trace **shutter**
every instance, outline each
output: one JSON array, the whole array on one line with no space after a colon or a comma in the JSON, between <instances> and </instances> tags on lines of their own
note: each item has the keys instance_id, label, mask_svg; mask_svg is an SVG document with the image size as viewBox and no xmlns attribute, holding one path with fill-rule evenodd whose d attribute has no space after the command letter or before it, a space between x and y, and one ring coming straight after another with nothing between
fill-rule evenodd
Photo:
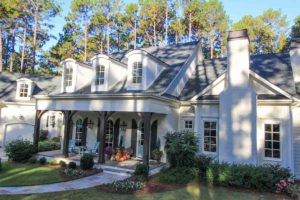
<instances>
[{"instance_id":1,"label":"shutter","mask_svg":"<svg viewBox=\"0 0 300 200\"><path fill-rule=\"evenodd\" d=\"M131 147L133 151L133 155L136 156L136 152L137 140L137 124L135 120L133 118L132 120L132 128L131 143Z\"/></svg>"},{"instance_id":2,"label":"shutter","mask_svg":"<svg viewBox=\"0 0 300 200\"><path fill-rule=\"evenodd\" d=\"M82 137L82 144L81 142L82 146L86 146L87 132L87 128L88 118L85 118L83 122L83 126Z\"/></svg>"},{"instance_id":3,"label":"shutter","mask_svg":"<svg viewBox=\"0 0 300 200\"><path fill-rule=\"evenodd\" d=\"M155 148L156 148L157 142L157 130L158 124L157 120L153 122L151 126L151 131L150 135L151 139L150 148L150 156L152 160L153 158L153 157L152 153Z\"/></svg>"},{"instance_id":4,"label":"shutter","mask_svg":"<svg viewBox=\"0 0 300 200\"><path fill-rule=\"evenodd\" d=\"M117 119L114 125L113 141L113 148L117 148L118 147L119 135L119 131L120 119Z\"/></svg>"}]
</instances>

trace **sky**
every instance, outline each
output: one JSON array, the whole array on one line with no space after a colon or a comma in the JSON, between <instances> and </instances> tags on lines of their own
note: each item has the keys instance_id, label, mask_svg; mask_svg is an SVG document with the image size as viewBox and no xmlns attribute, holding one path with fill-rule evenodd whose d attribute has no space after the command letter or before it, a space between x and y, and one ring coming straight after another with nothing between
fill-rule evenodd
<instances>
[{"instance_id":1,"label":"sky","mask_svg":"<svg viewBox=\"0 0 300 200\"><path fill-rule=\"evenodd\" d=\"M296 16L300 15L300 0L221 0L224 6L225 10L231 19L232 23L239 21L244 15L248 15L257 16L261 14L266 10L270 8L278 10L279 8L283 14L287 16L287 20L290 26L292 25L294 20ZM49 33L53 35L58 38L59 35L62 31L62 29L65 23L65 17L69 14L71 0L61 0L62 13L58 16L52 19L52 23L56 26ZM56 39L52 39L48 41L44 47L44 51L48 49L56 43ZM132 3L130 2L136 3L139 1L137 0L124 0L125 3Z\"/></svg>"}]
</instances>

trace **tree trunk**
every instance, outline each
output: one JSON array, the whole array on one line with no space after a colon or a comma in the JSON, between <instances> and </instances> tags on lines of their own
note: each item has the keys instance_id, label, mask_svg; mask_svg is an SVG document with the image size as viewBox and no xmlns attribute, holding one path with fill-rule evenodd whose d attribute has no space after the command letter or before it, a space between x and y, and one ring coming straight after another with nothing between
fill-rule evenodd
<instances>
[{"instance_id":1,"label":"tree trunk","mask_svg":"<svg viewBox=\"0 0 300 200\"><path fill-rule=\"evenodd\" d=\"M178 41L178 33L176 33L175 36L175 42L177 45Z\"/></svg>"},{"instance_id":2,"label":"tree trunk","mask_svg":"<svg viewBox=\"0 0 300 200\"><path fill-rule=\"evenodd\" d=\"M137 23L135 18L134 31L134 49L136 49L137 45L136 47L137 39Z\"/></svg>"},{"instance_id":3,"label":"tree trunk","mask_svg":"<svg viewBox=\"0 0 300 200\"><path fill-rule=\"evenodd\" d=\"M189 43L191 41L192 31L192 14L190 11L189 16Z\"/></svg>"},{"instance_id":4,"label":"tree trunk","mask_svg":"<svg viewBox=\"0 0 300 200\"><path fill-rule=\"evenodd\" d=\"M169 10L168 1L165 3L167 3L166 6L166 17L165 21L166 25L165 23L166 27L166 31L165 34L166 44L168 44L168 14Z\"/></svg>"},{"instance_id":5,"label":"tree trunk","mask_svg":"<svg viewBox=\"0 0 300 200\"><path fill-rule=\"evenodd\" d=\"M25 72L24 65L25 52L26 44L26 28L24 28L23 39L22 51L21 60L21 64L20 68L22 69L20 69L22 74L23 73Z\"/></svg>"},{"instance_id":6,"label":"tree trunk","mask_svg":"<svg viewBox=\"0 0 300 200\"><path fill-rule=\"evenodd\" d=\"M154 36L154 46L157 46L157 42L156 33L156 22L154 22L153 26L154 30L153 28Z\"/></svg>"},{"instance_id":7,"label":"tree trunk","mask_svg":"<svg viewBox=\"0 0 300 200\"><path fill-rule=\"evenodd\" d=\"M3 70L3 62L2 53L3 49L2 46L3 45L2 42L2 30L0 27L0 74Z\"/></svg>"},{"instance_id":8,"label":"tree trunk","mask_svg":"<svg viewBox=\"0 0 300 200\"><path fill-rule=\"evenodd\" d=\"M35 7L34 18L34 31L33 35L34 33L33 38L33 61L31 69L31 73L34 73L36 61L36 42L37 36L38 20L39 6L38 2Z\"/></svg>"},{"instance_id":9,"label":"tree trunk","mask_svg":"<svg viewBox=\"0 0 300 200\"><path fill-rule=\"evenodd\" d=\"M88 23L86 18L85 20L85 24L84 39L84 54L83 61L86 62L87 58L87 35L88 29L87 31L88 27Z\"/></svg>"},{"instance_id":10,"label":"tree trunk","mask_svg":"<svg viewBox=\"0 0 300 200\"><path fill-rule=\"evenodd\" d=\"M14 55L15 41L15 33L16 29L14 28L12 31L12 50L10 60L10 67L9 65L10 72L13 72L13 67Z\"/></svg>"},{"instance_id":11,"label":"tree trunk","mask_svg":"<svg viewBox=\"0 0 300 200\"><path fill-rule=\"evenodd\" d=\"M107 54L109 54L110 50L110 39L109 35L111 34L109 34L110 30L110 26L108 22L107 25Z\"/></svg>"},{"instance_id":12,"label":"tree trunk","mask_svg":"<svg viewBox=\"0 0 300 200\"><path fill-rule=\"evenodd\" d=\"M100 53L103 54L103 43L101 39L100 46Z\"/></svg>"}]
</instances>

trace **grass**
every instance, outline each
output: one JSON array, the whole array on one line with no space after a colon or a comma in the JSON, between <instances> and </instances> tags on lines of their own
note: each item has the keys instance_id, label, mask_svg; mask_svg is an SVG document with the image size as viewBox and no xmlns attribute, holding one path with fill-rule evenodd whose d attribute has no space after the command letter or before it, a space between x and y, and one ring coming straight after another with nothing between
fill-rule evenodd
<instances>
[{"instance_id":1,"label":"grass","mask_svg":"<svg viewBox=\"0 0 300 200\"><path fill-rule=\"evenodd\" d=\"M93 188L89 189L80 190L65 192L51 193L32 195L3 196L0 196L0 200L15 200L19 199L26 200L37 200L41 199L46 200L59 200L61 199L66 200L70 199L75 200L79 200L86 199L93 200L100 199L104 200L108 199L129 200L173 200L177 199L194 200L216 200L220 199L225 200L259 200L257 199L265 200L288 199L287 197L270 194L249 193L243 192L231 191L224 188L214 187L216 188L209 188L205 186L193 183L188 185L184 188L172 191L160 193L156 193L149 195L133 195L110 193L104 192L98 189Z\"/></svg>"},{"instance_id":2,"label":"grass","mask_svg":"<svg viewBox=\"0 0 300 200\"><path fill-rule=\"evenodd\" d=\"M51 168L47 166L42 166L38 164L29 164L25 163L23 164L19 164L11 162L5 162L3 164L2 163L3 169L0 173L0 187L9 186L22 186L33 185L46 184L60 182L65 181L65 178L60 174L59 169L53 168Z\"/></svg>"}]
</instances>

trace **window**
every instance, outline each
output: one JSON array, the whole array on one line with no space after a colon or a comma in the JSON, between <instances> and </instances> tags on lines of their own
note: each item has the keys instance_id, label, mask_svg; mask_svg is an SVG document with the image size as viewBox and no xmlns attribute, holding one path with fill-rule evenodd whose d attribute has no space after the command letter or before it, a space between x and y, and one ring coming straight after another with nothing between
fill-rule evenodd
<instances>
[{"instance_id":1,"label":"window","mask_svg":"<svg viewBox=\"0 0 300 200\"><path fill-rule=\"evenodd\" d=\"M145 131L144 127L144 123L142 123L140 128L140 132L139 145L143 146L144 144L144 129Z\"/></svg>"},{"instance_id":2,"label":"window","mask_svg":"<svg viewBox=\"0 0 300 200\"><path fill-rule=\"evenodd\" d=\"M82 146L82 142L83 130L83 121L80 119L79 118L76 122L76 126L75 141L75 145L78 146Z\"/></svg>"},{"instance_id":3,"label":"window","mask_svg":"<svg viewBox=\"0 0 300 200\"><path fill-rule=\"evenodd\" d=\"M105 146L108 147L108 146L112 147L113 143L113 130L114 132L113 122L112 120L108 120L107 122L105 134Z\"/></svg>"},{"instance_id":4,"label":"window","mask_svg":"<svg viewBox=\"0 0 300 200\"><path fill-rule=\"evenodd\" d=\"M132 80L134 84L138 84L142 83L142 63L140 62L134 62L133 65L133 80Z\"/></svg>"},{"instance_id":5,"label":"window","mask_svg":"<svg viewBox=\"0 0 300 200\"><path fill-rule=\"evenodd\" d=\"M272 158L279 159L280 157L280 125L278 124L265 124L264 127L265 138L265 142L264 153L266 158Z\"/></svg>"},{"instance_id":6,"label":"window","mask_svg":"<svg viewBox=\"0 0 300 200\"><path fill-rule=\"evenodd\" d=\"M217 148L217 122L213 121L204 121L204 151L207 152L216 152Z\"/></svg>"},{"instance_id":7,"label":"window","mask_svg":"<svg viewBox=\"0 0 300 200\"><path fill-rule=\"evenodd\" d=\"M184 128L188 130L192 130L193 128L193 121L191 120L185 120L184 123Z\"/></svg>"},{"instance_id":8,"label":"window","mask_svg":"<svg viewBox=\"0 0 300 200\"><path fill-rule=\"evenodd\" d=\"M65 85L66 87L71 86L72 86L72 81L73 73L73 69L71 68L66 68L65 73Z\"/></svg>"},{"instance_id":9,"label":"window","mask_svg":"<svg viewBox=\"0 0 300 200\"><path fill-rule=\"evenodd\" d=\"M29 88L28 84L22 83L21 82L19 89L19 97L28 97L28 88Z\"/></svg>"},{"instance_id":10,"label":"window","mask_svg":"<svg viewBox=\"0 0 300 200\"><path fill-rule=\"evenodd\" d=\"M96 71L95 84L98 85L102 85L104 84L104 80L105 66L101 65L97 65L96 67Z\"/></svg>"}]
</instances>

